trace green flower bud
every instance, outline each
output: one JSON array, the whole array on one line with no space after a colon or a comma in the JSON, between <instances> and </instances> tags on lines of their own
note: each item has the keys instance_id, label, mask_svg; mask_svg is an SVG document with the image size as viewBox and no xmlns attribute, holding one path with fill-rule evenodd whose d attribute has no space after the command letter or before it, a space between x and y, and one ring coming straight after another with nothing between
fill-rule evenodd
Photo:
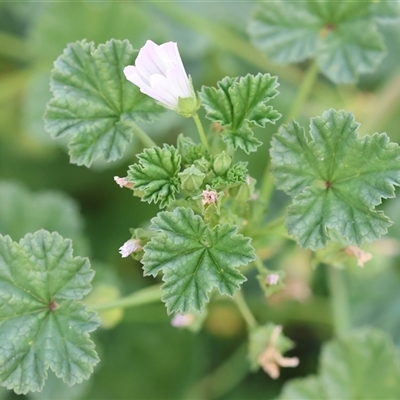
<instances>
[{"instance_id":1,"label":"green flower bud","mask_svg":"<svg viewBox=\"0 0 400 400\"><path fill-rule=\"evenodd\" d=\"M239 186L237 191L235 195L235 199L239 202L245 203L246 202L254 195L255 190L255 186L256 180L248 176L246 179L246 183L243 183Z\"/></svg>"},{"instance_id":2,"label":"green flower bud","mask_svg":"<svg viewBox=\"0 0 400 400\"><path fill-rule=\"evenodd\" d=\"M178 174L178 175L181 180L181 186L183 190L191 191L195 191L199 189L203 183L205 176L205 174L203 173L197 168L193 165L192 165L188 168L187 168L182 172Z\"/></svg>"},{"instance_id":3,"label":"green flower bud","mask_svg":"<svg viewBox=\"0 0 400 400\"><path fill-rule=\"evenodd\" d=\"M216 157L213 164L213 168L216 174L220 176L224 175L228 170L230 167L232 162L232 158L224 151Z\"/></svg>"}]
</instances>

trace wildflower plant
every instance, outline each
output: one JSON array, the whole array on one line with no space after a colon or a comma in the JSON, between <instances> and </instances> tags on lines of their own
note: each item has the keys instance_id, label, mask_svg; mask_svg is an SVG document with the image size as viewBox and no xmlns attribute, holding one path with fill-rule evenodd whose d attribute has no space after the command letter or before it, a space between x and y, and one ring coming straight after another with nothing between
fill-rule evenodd
<instances>
[{"instance_id":1,"label":"wildflower plant","mask_svg":"<svg viewBox=\"0 0 400 400\"><path fill-rule=\"evenodd\" d=\"M334 279L354 256L362 267L372 256L359 247L381 238L392 223L379 207L383 199L395 198L395 186L400 186L400 147L385 133L360 134L356 116L350 111L330 109L310 118L308 128L295 120L319 72L334 83L354 82L360 74L373 71L383 57L385 49L378 22L400 17L399 8L389 2L340 3L307 1L290 3L278 1L257 4L248 27L250 42L276 62L291 63L313 58L300 90L288 115L281 115L274 102L279 92L279 76L261 72L238 77L227 76L212 86L197 86L187 73L176 42L167 42L159 45L149 39L137 53L129 40L111 40L99 45L83 40L69 44L55 62L50 81L51 97L45 113L45 128L54 139L69 136L70 163L90 167L97 159L109 162L121 159L128 148L136 153L136 162L126 166L126 176L115 178L115 190L129 190L143 202L156 204L160 210L145 226L134 226L119 249L122 258L131 257L141 261L144 276L161 277L162 282L111 303L110 308L162 300L174 326L198 331L207 317L207 303L222 296L233 300L247 325L249 336L249 364L254 371L261 367L273 380L279 377L281 367L296 367L302 359L282 355L295 345L273 321L258 322L243 296L242 285L248 280L254 280L267 299L285 288L286 271L266 268L265 242L281 237L315 253L315 260L328 264ZM0 236L0 382L17 393L42 390L49 368L70 385L88 378L99 360L89 333L100 325L96 310L80 302L91 290L90 282L94 274L88 259L73 255L73 243L57 234L41 230L15 242L8 236ZM368 386L368 377L350 382L342 374L353 374L353 365L374 362L382 366L389 377L373 392L399 398L400 373L390 340L378 330L351 331L340 309L334 307L335 328L339 338L324 349L318 375L288 383L281 398L350 398L366 398L371 394L360 382ZM192 129L199 137L184 132L178 136L176 144L160 144L142 127L158 118L165 110L193 120ZM270 161L260 183L250 175L248 164L250 154L261 150ZM284 216L273 214L269 208L273 184L288 195L290 203ZM272 139L257 134L269 124L276 126ZM334 353L338 360L334 372L329 364ZM362 345L365 353L354 351Z\"/></svg>"}]
</instances>

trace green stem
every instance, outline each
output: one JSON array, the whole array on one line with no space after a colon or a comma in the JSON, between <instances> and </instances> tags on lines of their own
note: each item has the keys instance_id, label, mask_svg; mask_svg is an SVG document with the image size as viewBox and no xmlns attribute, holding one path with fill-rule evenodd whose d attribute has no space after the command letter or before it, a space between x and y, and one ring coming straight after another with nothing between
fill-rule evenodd
<instances>
[{"instance_id":1,"label":"green stem","mask_svg":"<svg viewBox=\"0 0 400 400\"><path fill-rule=\"evenodd\" d=\"M253 315L246 302L243 295L242 290L238 290L235 295L234 300L237 306L247 325L249 329L252 329L258 326L254 316Z\"/></svg>"},{"instance_id":2,"label":"green stem","mask_svg":"<svg viewBox=\"0 0 400 400\"><path fill-rule=\"evenodd\" d=\"M136 124L132 124L134 134L140 141L143 145L144 147L148 147L147 148L156 146L156 143Z\"/></svg>"},{"instance_id":3,"label":"green stem","mask_svg":"<svg viewBox=\"0 0 400 400\"><path fill-rule=\"evenodd\" d=\"M122 308L135 307L155 302L160 301L161 297L161 291L159 285L154 285L140 290L126 297L121 298L111 302L98 304L89 308L96 311L101 311L108 310L116 308Z\"/></svg>"},{"instance_id":4,"label":"green stem","mask_svg":"<svg viewBox=\"0 0 400 400\"><path fill-rule=\"evenodd\" d=\"M253 262L257 269L259 273L263 273L264 271L264 265L262 261L258 256L254 262Z\"/></svg>"},{"instance_id":5,"label":"green stem","mask_svg":"<svg viewBox=\"0 0 400 400\"><path fill-rule=\"evenodd\" d=\"M285 118L285 122L289 121L290 119L294 119L298 117L305 101L309 95L312 88L316 80L319 71L318 66L316 60L314 60L309 67L304 78L302 82L299 90L290 110Z\"/></svg>"},{"instance_id":6,"label":"green stem","mask_svg":"<svg viewBox=\"0 0 400 400\"><path fill-rule=\"evenodd\" d=\"M350 316L349 303L346 284L344 277L345 271L334 267L328 264L328 271L330 294L333 317L334 328L337 336L342 336L348 332L350 328Z\"/></svg>"},{"instance_id":7,"label":"green stem","mask_svg":"<svg viewBox=\"0 0 400 400\"><path fill-rule=\"evenodd\" d=\"M219 398L231 390L246 377L249 371L249 365L246 359L248 350L247 347L247 343L244 343L226 360L213 372L196 383L192 386L183 398L188 400L199 399L214 399Z\"/></svg>"},{"instance_id":8,"label":"green stem","mask_svg":"<svg viewBox=\"0 0 400 400\"><path fill-rule=\"evenodd\" d=\"M195 122L196 126L198 130L201 141L206 150L210 152L210 151L205 134L203 127L197 112L193 114L193 118Z\"/></svg>"}]
</instances>

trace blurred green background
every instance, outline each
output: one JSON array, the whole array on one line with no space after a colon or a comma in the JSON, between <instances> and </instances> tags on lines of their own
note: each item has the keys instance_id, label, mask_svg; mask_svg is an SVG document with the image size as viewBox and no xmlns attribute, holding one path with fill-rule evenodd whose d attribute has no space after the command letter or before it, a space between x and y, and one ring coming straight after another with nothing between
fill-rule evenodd
<instances>
[{"instance_id":1,"label":"blurred green background","mask_svg":"<svg viewBox=\"0 0 400 400\"><path fill-rule=\"evenodd\" d=\"M97 163L90 169L70 164L65 140L51 140L44 130L42 116L49 97L49 76L53 63L69 42L84 39L100 44L111 38L128 39L138 50L148 38L158 43L177 41L186 69L198 91L203 84L212 85L225 76L241 76L249 73L268 72L279 77L281 94L273 102L275 108L284 115L290 107L307 65L283 66L270 63L265 55L252 47L246 34L247 23L256 2L27 2L0 2L0 233L11 235L14 240L43 227L74 239L75 254L90 256L97 282L105 285L104 296L125 295L153 283L153 279L143 278L140 264L132 259L121 259L117 249L129 238L129 228L137 227L156 214L157 208L132 197L130 191L120 189L113 181L114 175L125 176L128 165L135 161L135 154L127 152L124 158L112 164ZM283 370L279 379L275 381L262 372L250 375L246 358L246 327L233 303L222 297L209 306L209 315L202 330L197 334L173 328L162 303L125 310L123 319L113 329L99 329L94 335L101 361L90 381L71 389L51 375L43 393L28 395L34 399L271 399L277 396L285 380L316 372L320 345L333 335L325 266L311 267L311 252L300 250L292 241L272 243L266 255L268 268L284 268L287 274L286 289L266 303L253 275L242 288L259 322L283 323L285 334L297 344L289 354L301 359L299 368ZM307 125L309 116L317 116L330 107L354 112L363 134L386 131L393 141L400 142L400 24L382 25L388 54L375 73L363 76L357 86L335 86L321 76L306 104L300 122ZM399 265L400 205L397 199L382 205L395 224L384 239L365 247L375 258L362 270L355 266L348 271L346 277L349 285L353 326L373 325L386 330L400 346L400 269ZM193 122L168 112L154 124L141 126L159 143L174 143L179 133L191 134L194 130ZM268 157L268 143L277 127L269 126L257 133L264 145L249 159L243 154L253 176L260 178ZM288 200L282 193L275 193L269 217L288 204ZM11 399L24 397L2 390L0 398Z\"/></svg>"}]
</instances>

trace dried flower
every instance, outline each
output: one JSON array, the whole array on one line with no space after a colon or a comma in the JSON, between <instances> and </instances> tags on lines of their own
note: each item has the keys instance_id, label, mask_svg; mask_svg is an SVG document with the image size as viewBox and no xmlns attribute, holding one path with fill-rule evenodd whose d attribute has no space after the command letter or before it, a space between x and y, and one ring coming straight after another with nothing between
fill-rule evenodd
<instances>
[{"instance_id":1,"label":"dried flower","mask_svg":"<svg viewBox=\"0 0 400 400\"><path fill-rule=\"evenodd\" d=\"M299 363L299 359L296 357L288 358L290 357L283 357L281 353L277 347L277 342L280 334L282 330L282 326L276 325L271 334L269 343L265 351L261 353L258 359L258 363L269 376L274 379L278 378L280 374L280 367L296 367Z\"/></svg>"},{"instance_id":2,"label":"dried flower","mask_svg":"<svg viewBox=\"0 0 400 400\"><path fill-rule=\"evenodd\" d=\"M125 187L131 189L133 188L134 184L126 179L128 178L123 178L116 176L114 176L114 180L121 188Z\"/></svg>"},{"instance_id":3,"label":"dried flower","mask_svg":"<svg viewBox=\"0 0 400 400\"><path fill-rule=\"evenodd\" d=\"M131 65L124 68L124 72L126 79L139 87L141 92L153 98L167 108L171 109L187 117L191 117L198 107L198 102L189 77L187 75L178 50L177 43L169 42L159 45L147 39L146 44L141 48L136 59L134 67Z\"/></svg>"},{"instance_id":4,"label":"dried flower","mask_svg":"<svg viewBox=\"0 0 400 400\"><path fill-rule=\"evenodd\" d=\"M344 250L347 255L354 257L357 259L357 265L360 267L364 267L364 264L372 258L372 254L366 252L360 248L355 246L347 246Z\"/></svg>"},{"instance_id":5,"label":"dried flower","mask_svg":"<svg viewBox=\"0 0 400 400\"><path fill-rule=\"evenodd\" d=\"M125 258L132 254L133 252L137 252L142 250L141 240L137 239L133 239L133 238L127 241L119 248L119 252L123 258Z\"/></svg>"},{"instance_id":6,"label":"dried flower","mask_svg":"<svg viewBox=\"0 0 400 400\"><path fill-rule=\"evenodd\" d=\"M218 195L216 191L212 190L203 190L202 193L202 202L203 206L208 204L212 204L216 203L218 199Z\"/></svg>"}]
</instances>

